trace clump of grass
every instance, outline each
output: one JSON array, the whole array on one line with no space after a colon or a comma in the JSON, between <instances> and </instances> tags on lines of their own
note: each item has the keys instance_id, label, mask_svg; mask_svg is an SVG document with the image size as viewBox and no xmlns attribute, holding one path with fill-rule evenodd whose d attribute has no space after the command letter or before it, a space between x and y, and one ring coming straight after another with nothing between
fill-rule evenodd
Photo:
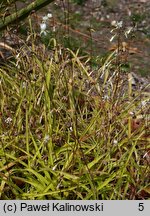
<instances>
[{"instance_id":1,"label":"clump of grass","mask_svg":"<svg viewBox=\"0 0 150 216\"><path fill-rule=\"evenodd\" d=\"M149 175L149 161L148 150L150 149L149 140L149 135L147 135L148 121L148 108L146 104L141 108L141 93L136 92L136 97L132 95L132 85L130 81L126 83L121 73L119 65L115 64L117 56L114 52L109 55L99 70L91 71L88 56L78 56L79 50L75 52L61 47L55 39L50 40L50 44L51 50L48 51L44 45L39 48L35 45L36 37L32 37L32 42L31 46L24 45L20 50L15 60L0 68L0 84L1 92L0 101L1 109L0 132L1 136L0 165L0 193L1 199L130 199L149 198L149 190L150 186ZM135 112L135 115L142 116L141 124L135 129L130 112Z\"/></svg>"}]
</instances>

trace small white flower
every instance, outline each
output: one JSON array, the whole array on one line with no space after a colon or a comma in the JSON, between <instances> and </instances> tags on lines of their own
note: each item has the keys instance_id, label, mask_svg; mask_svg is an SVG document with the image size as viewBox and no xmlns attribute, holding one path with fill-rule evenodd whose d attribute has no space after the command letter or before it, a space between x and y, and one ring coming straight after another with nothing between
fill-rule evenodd
<instances>
[{"instance_id":1,"label":"small white flower","mask_svg":"<svg viewBox=\"0 0 150 216\"><path fill-rule=\"evenodd\" d=\"M5 123L7 123L8 124L12 122L12 118L11 117L7 117L9 118L5 119Z\"/></svg>"},{"instance_id":2,"label":"small white flower","mask_svg":"<svg viewBox=\"0 0 150 216\"><path fill-rule=\"evenodd\" d=\"M128 113L132 116L135 116L135 113L131 111Z\"/></svg>"},{"instance_id":3,"label":"small white flower","mask_svg":"<svg viewBox=\"0 0 150 216\"><path fill-rule=\"evenodd\" d=\"M119 142L117 140L113 140L113 144L115 145Z\"/></svg>"},{"instance_id":4,"label":"small white flower","mask_svg":"<svg viewBox=\"0 0 150 216\"><path fill-rule=\"evenodd\" d=\"M46 27L46 23L41 23L40 25L41 31L45 31L47 26Z\"/></svg>"},{"instance_id":5,"label":"small white flower","mask_svg":"<svg viewBox=\"0 0 150 216\"><path fill-rule=\"evenodd\" d=\"M40 35L44 34L45 36L47 34L46 29L47 25L46 27L46 23L43 22L42 24L41 22L40 26L41 30Z\"/></svg>"},{"instance_id":6,"label":"small white flower","mask_svg":"<svg viewBox=\"0 0 150 216\"><path fill-rule=\"evenodd\" d=\"M27 83L25 82L22 83L22 88L26 88L27 87Z\"/></svg>"},{"instance_id":7,"label":"small white flower","mask_svg":"<svg viewBox=\"0 0 150 216\"><path fill-rule=\"evenodd\" d=\"M52 18L53 17L51 13L48 13L47 16L48 18Z\"/></svg>"},{"instance_id":8,"label":"small white flower","mask_svg":"<svg viewBox=\"0 0 150 216\"><path fill-rule=\"evenodd\" d=\"M109 97L106 93L103 98L105 102L106 101L109 100Z\"/></svg>"},{"instance_id":9,"label":"small white flower","mask_svg":"<svg viewBox=\"0 0 150 216\"><path fill-rule=\"evenodd\" d=\"M46 23L47 20L51 18L52 18L52 14L50 13L46 14L48 15L42 17L43 23Z\"/></svg>"},{"instance_id":10,"label":"small white flower","mask_svg":"<svg viewBox=\"0 0 150 216\"><path fill-rule=\"evenodd\" d=\"M119 21L113 20L111 23L111 25L117 28L122 28L123 26L123 21L117 22Z\"/></svg>"},{"instance_id":11,"label":"small white flower","mask_svg":"<svg viewBox=\"0 0 150 216\"><path fill-rule=\"evenodd\" d=\"M72 125L71 127L70 125L69 129L72 133L73 130Z\"/></svg>"},{"instance_id":12,"label":"small white flower","mask_svg":"<svg viewBox=\"0 0 150 216\"><path fill-rule=\"evenodd\" d=\"M119 21L121 22L117 22L117 26L118 28L122 28L123 24L123 21Z\"/></svg>"},{"instance_id":13,"label":"small white flower","mask_svg":"<svg viewBox=\"0 0 150 216\"><path fill-rule=\"evenodd\" d=\"M48 18L48 16L43 16L42 19L45 23L46 22Z\"/></svg>"},{"instance_id":14,"label":"small white flower","mask_svg":"<svg viewBox=\"0 0 150 216\"><path fill-rule=\"evenodd\" d=\"M50 140L50 136L49 135L45 135L44 139L44 143L46 143Z\"/></svg>"},{"instance_id":15,"label":"small white flower","mask_svg":"<svg viewBox=\"0 0 150 216\"><path fill-rule=\"evenodd\" d=\"M116 22L117 24L116 20L113 20L111 23L112 26L116 27Z\"/></svg>"}]
</instances>

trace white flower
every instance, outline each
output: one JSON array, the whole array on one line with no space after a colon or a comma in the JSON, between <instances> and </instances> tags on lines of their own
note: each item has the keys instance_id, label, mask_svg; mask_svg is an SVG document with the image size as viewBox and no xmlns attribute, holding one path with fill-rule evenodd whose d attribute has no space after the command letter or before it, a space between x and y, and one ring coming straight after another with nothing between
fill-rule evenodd
<instances>
[{"instance_id":1,"label":"white flower","mask_svg":"<svg viewBox=\"0 0 150 216\"><path fill-rule=\"evenodd\" d=\"M41 31L45 31L47 26L46 27L46 23L41 23L40 25Z\"/></svg>"},{"instance_id":2,"label":"white flower","mask_svg":"<svg viewBox=\"0 0 150 216\"><path fill-rule=\"evenodd\" d=\"M48 18L52 18L52 14L50 13L48 13L47 16Z\"/></svg>"},{"instance_id":3,"label":"white flower","mask_svg":"<svg viewBox=\"0 0 150 216\"><path fill-rule=\"evenodd\" d=\"M131 111L128 113L132 116L135 116L135 113Z\"/></svg>"},{"instance_id":4,"label":"white flower","mask_svg":"<svg viewBox=\"0 0 150 216\"><path fill-rule=\"evenodd\" d=\"M52 14L50 13L46 14L48 15L42 17L43 22L45 23L48 19L52 18Z\"/></svg>"},{"instance_id":5,"label":"white flower","mask_svg":"<svg viewBox=\"0 0 150 216\"><path fill-rule=\"evenodd\" d=\"M5 119L5 122L8 124L12 122L12 118L11 117L7 117L9 118Z\"/></svg>"},{"instance_id":6,"label":"white flower","mask_svg":"<svg viewBox=\"0 0 150 216\"><path fill-rule=\"evenodd\" d=\"M43 16L42 18L44 22L46 22L48 18L47 16Z\"/></svg>"},{"instance_id":7,"label":"white flower","mask_svg":"<svg viewBox=\"0 0 150 216\"><path fill-rule=\"evenodd\" d=\"M116 20L113 20L111 23L112 26L116 27L116 22L117 24Z\"/></svg>"},{"instance_id":8,"label":"white flower","mask_svg":"<svg viewBox=\"0 0 150 216\"><path fill-rule=\"evenodd\" d=\"M49 139L50 141L50 136L49 135L45 135L44 139L44 143L48 143Z\"/></svg>"},{"instance_id":9,"label":"white flower","mask_svg":"<svg viewBox=\"0 0 150 216\"><path fill-rule=\"evenodd\" d=\"M123 21L117 22L119 21L113 20L111 23L111 25L117 28L122 28L123 26Z\"/></svg>"},{"instance_id":10,"label":"white flower","mask_svg":"<svg viewBox=\"0 0 150 216\"><path fill-rule=\"evenodd\" d=\"M69 129L72 133L73 130L72 125L71 127L70 125Z\"/></svg>"},{"instance_id":11,"label":"white flower","mask_svg":"<svg viewBox=\"0 0 150 216\"><path fill-rule=\"evenodd\" d=\"M113 140L113 144L115 145L119 142L117 140Z\"/></svg>"},{"instance_id":12,"label":"white flower","mask_svg":"<svg viewBox=\"0 0 150 216\"><path fill-rule=\"evenodd\" d=\"M117 26L118 28L122 28L123 24L123 21L119 21L121 22L117 22Z\"/></svg>"},{"instance_id":13,"label":"white flower","mask_svg":"<svg viewBox=\"0 0 150 216\"><path fill-rule=\"evenodd\" d=\"M27 87L27 83L25 82L22 83L22 88L26 88Z\"/></svg>"},{"instance_id":14,"label":"white flower","mask_svg":"<svg viewBox=\"0 0 150 216\"><path fill-rule=\"evenodd\" d=\"M45 24L44 22L40 24L40 26L41 30L40 35L42 34L46 35L47 34L46 31L46 26L47 28L46 23Z\"/></svg>"},{"instance_id":15,"label":"white flower","mask_svg":"<svg viewBox=\"0 0 150 216\"><path fill-rule=\"evenodd\" d=\"M109 97L106 93L103 98L105 100L103 101L109 100Z\"/></svg>"}]
</instances>

